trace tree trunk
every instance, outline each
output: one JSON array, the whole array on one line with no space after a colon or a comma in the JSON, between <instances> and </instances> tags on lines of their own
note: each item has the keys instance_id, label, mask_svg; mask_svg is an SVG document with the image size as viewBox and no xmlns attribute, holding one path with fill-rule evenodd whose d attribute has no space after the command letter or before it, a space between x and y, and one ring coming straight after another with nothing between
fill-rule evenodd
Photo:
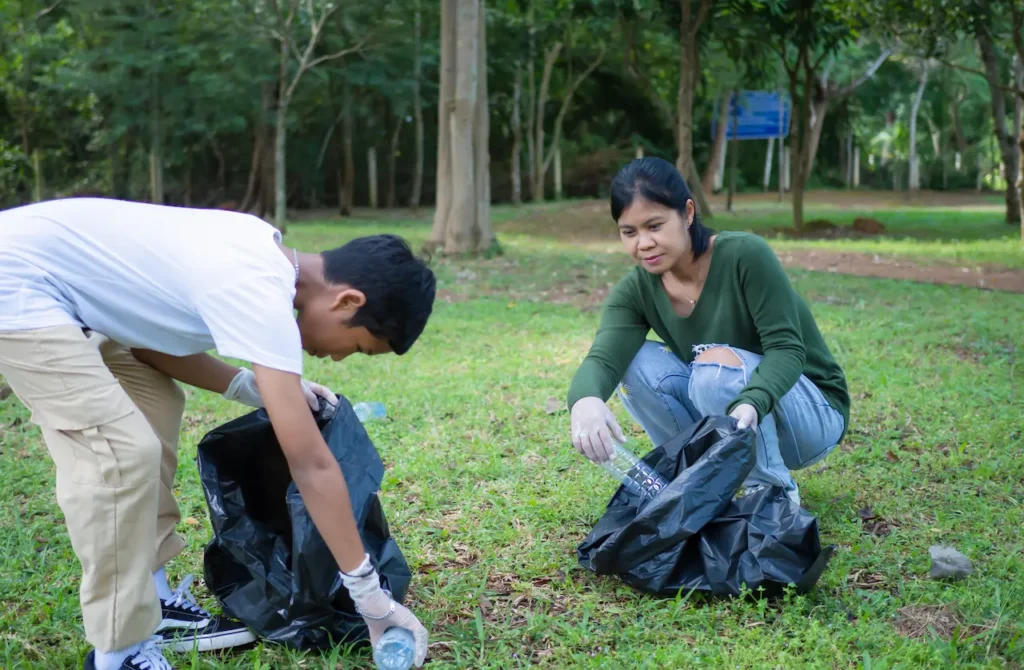
<instances>
[{"instance_id":1,"label":"tree trunk","mask_svg":"<svg viewBox=\"0 0 1024 670\"><path fill-rule=\"evenodd\" d=\"M274 160L274 187L275 199L274 226L283 233L286 232L287 199L286 184L286 151L287 129L287 112L290 101L290 96L288 90L288 61L290 56L288 42L285 38L280 41L279 65L278 100Z\"/></svg>"},{"instance_id":2,"label":"tree trunk","mask_svg":"<svg viewBox=\"0 0 1024 670\"><path fill-rule=\"evenodd\" d=\"M790 76L790 93L794 109L797 113L797 120L792 132L791 162L792 166L792 182L791 186L793 209L794 227L797 232L802 231L804 219L804 194L808 177L809 156L811 128L810 119L812 98L815 84L815 75L807 47L803 46L800 51L795 69ZM801 86L801 75L803 79L803 96L799 95Z\"/></svg>"},{"instance_id":3,"label":"tree trunk","mask_svg":"<svg viewBox=\"0 0 1024 670\"><path fill-rule=\"evenodd\" d=\"M732 120L732 142L730 162L730 174L727 201L727 212L733 212L733 200L735 195L738 157L738 148L739 144L738 135L738 107L734 112Z\"/></svg>"},{"instance_id":4,"label":"tree trunk","mask_svg":"<svg viewBox=\"0 0 1024 670\"><path fill-rule=\"evenodd\" d=\"M689 187L699 214L706 219L712 218L711 210L704 193L703 184L694 163L692 150L693 108L694 91L699 78L697 45L696 41L703 15L712 0L700 0L699 17L694 18L691 13L691 0L680 0L682 13L680 24L680 79L678 93L677 134L678 153L676 166Z\"/></svg>"},{"instance_id":5,"label":"tree trunk","mask_svg":"<svg viewBox=\"0 0 1024 670\"><path fill-rule=\"evenodd\" d=\"M370 209L378 209L377 169L376 150L373 146L368 148L367 155L368 185L368 201Z\"/></svg>"},{"instance_id":6,"label":"tree trunk","mask_svg":"<svg viewBox=\"0 0 1024 670\"><path fill-rule=\"evenodd\" d=\"M343 170L341 178L341 188L339 192L339 209L341 216L347 217L352 214L354 207L354 177L355 167L353 143L354 122L353 113L353 97L350 85L346 82L343 92L342 137L343 161Z\"/></svg>"},{"instance_id":7,"label":"tree trunk","mask_svg":"<svg viewBox=\"0 0 1024 670\"><path fill-rule=\"evenodd\" d=\"M828 108L829 101L827 98L822 101L816 101L812 103L812 113L809 144L808 152L809 154L806 170L806 175L807 181L809 181L813 168L823 129L825 119Z\"/></svg>"},{"instance_id":8,"label":"tree trunk","mask_svg":"<svg viewBox=\"0 0 1024 670\"><path fill-rule=\"evenodd\" d=\"M710 158L706 167L702 180L704 192L708 194L716 192L716 178L720 171L720 167L724 160L724 153L726 142L728 118L731 97L734 93L730 90L725 90L719 104L718 115Z\"/></svg>"},{"instance_id":9,"label":"tree trunk","mask_svg":"<svg viewBox=\"0 0 1024 670\"><path fill-rule=\"evenodd\" d=\"M1021 205L1017 187L1018 165L1017 145L1006 131L1006 106L995 47L985 27L977 32L977 38L989 85L995 133L998 139L1005 176L1007 182L1005 199L1006 203L1006 223L1014 225L1021 225Z\"/></svg>"},{"instance_id":10,"label":"tree trunk","mask_svg":"<svg viewBox=\"0 0 1024 670\"><path fill-rule=\"evenodd\" d=\"M927 82L928 74L928 68L927 61L923 61L919 84L912 106L909 127L909 175L908 184L909 192L920 191L920 177L919 162L916 143L917 117Z\"/></svg>"},{"instance_id":11,"label":"tree trunk","mask_svg":"<svg viewBox=\"0 0 1024 670\"><path fill-rule=\"evenodd\" d=\"M768 139L768 144L763 175L763 192L767 193L770 183L774 153L775 138L773 137Z\"/></svg>"},{"instance_id":12,"label":"tree trunk","mask_svg":"<svg viewBox=\"0 0 1024 670\"><path fill-rule=\"evenodd\" d=\"M478 0L457 0L455 57L456 67L455 98L449 117L452 149L451 154L452 208L445 226L445 252L455 254L467 253L474 248L473 234L476 228L477 209L476 204L477 186L475 181L474 122L476 113L478 56L477 49L480 16Z\"/></svg>"},{"instance_id":13,"label":"tree trunk","mask_svg":"<svg viewBox=\"0 0 1024 670\"><path fill-rule=\"evenodd\" d=\"M150 189L151 201L155 204L163 204L164 200L163 169L163 144L161 114L159 96L155 96L151 109L151 126L150 163Z\"/></svg>"},{"instance_id":14,"label":"tree trunk","mask_svg":"<svg viewBox=\"0 0 1024 670\"><path fill-rule=\"evenodd\" d=\"M389 180L387 189L386 204L387 208L392 209L396 206L396 184L397 158L399 150L399 146L400 132L402 128L402 115L397 115L395 119L395 126L391 136L390 149L388 159L388 168Z\"/></svg>"},{"instance_id":15,"label":"tree trunk","mask_svg":"<svg viewBox=\"0 0 1024 670\"><path fill-rule=\"evenodd\" d=\"M43 199L43 179L40 152L37 148L32 151L33 173L34 180L33 183L33 202L41 202Z\"/></svg>"},{"instance_id":16,"label":"tree trunk","mask_svg":"<svg viewBox=\"0 0 1024 670\"><path fill-rule=\"evenodd\" d=\"M445 228L452 205L452 197L453 185L451 148L452 140L450 135L452 106L454 101L456 68L455 53L457 0L441 0L440 75L438 117L438 153L436 175L436 200L433 224L427 247L431 250L444 247L445 239Z\"/></svg>"},{"instance_id":17,"label":"tree trunk","mask_svg":"<svg viewBox=\"0 0 1024 670\"><path fill-rule=\"evenodd\" d=\"M853 163L852 184L855 189L860 186L860 146L854 146L853 153Z\"/></svg>"},{"instance_id":18,"label":"tree trunk","mask_svg":"<svg viewBox=\"0 0 1024 670\"><path fill-rule=\"evenodd\" d=\"M522 128L520 108L522 89L522 69L520 61L516 61L513 94L511 122L513 138L513 143L511 155L512 204L518 207L522 202L521 154L522 140Z\"/></svg>"},{"instance_id":19,"label":"tree trunk","mask_svg":"<svg viewBox=\"0 0 1024 670\"><path fill-rule=\"evenodd\" d=\"M254 126L254 135L253 148L250 165L250 170L247 185L247 189L239 207L239 211L246 212L252 207L254 199L257 195L257 187L261 170L261 164L265 139L265 126L261 118L257 117Z\"/></svg>"},{"instance_id":20,"label":"tree trunk","mask_svg":"<svg viewBox=\"0 0 1024 670\"><path fill-rule=\"evenodd\" d=\"M1014 123L1017 140L1018 170L1016 184L1018 203L1020 208L1021 238L1024 242L1024 53L1019 52L1015 60L1014 74L1015 85L1018 91L1015 102Z\"/></svg>"},{"instance_id":21,"label":"tree trunk","mask_svg":"<svg viewBox=\"0 0 1024 670\"><path fill-rule=\"evenodd\" d=\"M535 132L534 145L534 152L533 183L531 191L531 196L534 202L542 202L545 197L545 131L544 127L545 111L553 68L563 46L561 42L557 42L546 51L544 66L534 117Z\"/></svg>"},{"instance_id":22,"label":"tree trunk","mask_svg":"<svg viewBox=\"0 0 1024 670\"><path fill-rule=\"evenodd\" d=\"M476 107L474 123L474 156L476 195L476 223L477 229L474 236L477 250L485 253L495 247L496 241L490 218L491 185L490 178L489 133L489 110L486 21L485 0L479 0L477 48L477 85Z\"/></svg>"},{"instance_id":23,"label":"tree trunk","mask_svg":"<svg viewBox=\"0 0 1024 670\"><path fill-rule=\"evenodd\" d=\"M414 51L413 100L413 110L415 129L415 162L410 207L414 212L418 209L422 195L422 185L424 173L424 125L423 121L420 82L422 76L421 53L421 19L420 0L415 1L414 38L415 42Z\"/></svg>"},{"instance_id":24,"label":"tree trunk","mask_svg":"<svg viewBox=\"0 0 1024 670\"><path fill-rule=\"evenodd\" d=\"M528 88L526 134L527 140L527 181L531 189L531 200L533 196L533 188L535 181L535 176L534 172L536 163L535 153L536 149L534 145L535 141L537 96L535 72L536 48L535 40L534 3L530 2L527 9L528 39Z\"/></svg>"}]
</instances>

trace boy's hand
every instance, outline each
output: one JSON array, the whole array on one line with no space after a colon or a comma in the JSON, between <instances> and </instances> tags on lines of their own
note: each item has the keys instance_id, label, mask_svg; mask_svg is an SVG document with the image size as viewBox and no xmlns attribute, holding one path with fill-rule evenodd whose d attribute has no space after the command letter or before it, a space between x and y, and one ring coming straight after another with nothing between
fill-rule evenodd
<instances>
[{"instance_id":1,"label":"boy's hand","mask_svg":"<svg viewBox=\"0 0 1024 670\"><path fill-rule=\"evenodd\" d=\"M256 377L252 370L241 368L228 387L222 395L227 399L236 401L255 408L263 407L264 403L256 383ZM315 412L319 409L319 398L324 398L330 405L336 405L338 400L335 394L326 387L318 384L302 380L302 388L304 397L311 410Z\"/></svg>"},{"instance_id":2,"label":"boy's hand","mask_svg":"<svg viewBox=\"0 0 1024 670\"><path fill-rule=\"evenodd\" d=\"M358 611L364 618L370 634L371 644L375 644L388 628L396 626L409 630L413 635L415 642L415 664L418 668L424 663L428 648L428 632L411 611L394 601L389 594L381 588L378 574L366 555L362 564L351 573L341 572L342 581Z\"/></svg>"}]
</instances>

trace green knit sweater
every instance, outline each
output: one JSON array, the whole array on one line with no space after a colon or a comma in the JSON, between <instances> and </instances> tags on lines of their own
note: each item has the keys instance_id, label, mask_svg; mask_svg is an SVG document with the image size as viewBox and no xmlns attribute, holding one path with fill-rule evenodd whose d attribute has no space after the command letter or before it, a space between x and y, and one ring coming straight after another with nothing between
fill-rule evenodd
<instances>
[{"instance_id":1,"label":"green knit sweater","mask_svg":"<svg viewBox=\"0 0 1024 670\"><path fill-rule=\"evenodd\" d=\"M570 409L581 397L596 396L607 401L652 329L680 359L690 364L694 358L692 347L699 344L724 344L765 356L750 377L750 381L726 410L731 411L737 404L748 403L756 409L760 418L772 411L780 398L788 392L803 373L820 389L830 405L849 423L850 400L843 371L833 358L804 300L795 292L772 248L760 237L749 233L723 232L717 235L705 285L690 316L681 318L675 312L658 276L637 267L619 282L608 297L593 346L573 378L567 398Z\"/></svg>"}]
</instances>

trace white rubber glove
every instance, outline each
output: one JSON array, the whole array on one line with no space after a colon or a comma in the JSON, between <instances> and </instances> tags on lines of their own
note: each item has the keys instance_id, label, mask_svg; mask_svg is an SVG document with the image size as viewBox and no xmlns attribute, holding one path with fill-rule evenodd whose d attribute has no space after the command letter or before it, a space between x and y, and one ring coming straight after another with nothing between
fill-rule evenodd
<instances>
[{"instance_id":1,"label":"white rubber glove","mask_svg":"<svg viewBox=\"0 0 1024 670\"><path fill-rule=\"evenodd\" d=\"M417 667L421 667L425 661L428 649L428 632L411 611L393 600L390 595L381 588L378 573L372 566L367 554L362 564L351 574L340 572L343 583L355 605L357 610L364 618L370 634L371 644L375 644L388 628L395 626L407 629L413 634L416 646L414 662Z\"/></svg>"},{"instance_id":2,"label":"white rubber glove","mask_svg":"<svg viewBox=\"0 0 1024 670\"><path fill-rule=\"evenodd\" d=\"M583 397L572 406L571 418L572 443L577 450L595 463L607 461L613 456L615 448L613 438L623 444L626 440L614 416L605 403L599 397Z\"/></svg>"},{"instance_id":3,"label":"white rubber glove","mask_svg":"<svg viewBox=\"0 0 1024 670\"><path fill-rule=\"evenodd\" d=\"M758 423L758 415L756 410L751 404L739 404L729 415L737 420L739 429L742 430L749 428L752 430L756 430Z\"/></svg>"},{"instance_id":4,"label":"white rubber glove","mask_svg":"<svg viewBox=\"0 0 1024 670\"><path fill-rule=\"evenodd\" d=\"M259 408L264 406L257 386L254 372L247 368L241 368L238 374L234 377L227 390L222 394L224 398L242 403L251 407ZM314 412L319 409L319 398L324 398L330 405L336 405L338 401L336 395L327 388L318 384L302 380L303 393L307 403Z\"/></svg>"}]
</instances>

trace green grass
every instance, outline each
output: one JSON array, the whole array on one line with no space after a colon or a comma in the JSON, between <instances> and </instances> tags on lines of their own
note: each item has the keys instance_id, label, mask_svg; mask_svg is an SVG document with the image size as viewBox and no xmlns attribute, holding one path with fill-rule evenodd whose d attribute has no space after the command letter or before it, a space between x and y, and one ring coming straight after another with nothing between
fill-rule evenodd
<instances>
[{"instance_id":1,"label":"green grass","mask_svg":"<svg viewBox=\"0 0 1024 670\"><path fill-rule=\"evenodd\" d=\"M617 253L518 231L506 211L498 211L506 256L489 261L437 261L441 287L454 301L441 300L421 342L406 357L354 357L341 364L309 360L306 374L352 399L385 401L390 418L367 427L388 468L381 496L392 530L415 572L410 605L431 631L433 667L661 668L666 667L820 668L1019 667L1024 663L1024 489L1021 313L1024 295L792 271L794 284L810 303L830 346L847 373L854 400L849 438L824 464L797 473L805 505L818 517L823 540L839 550L814 592L780 601L653 599L578 567L574 552L616 488L613 481L571 449L567 413L546 414L547 397L561 398L598 325L594 302L628 265ZM78 569L53 498L53 468L28 414L13 397L0 407L0 666L7 668L74 668L85 653L77 600ZM173 582L188 572L202 575L202 549L209 538L208 515L193 460L196 445L205 432L245 411L212 394L190 391L176 490L184 513L202 525L180 525L190 547L168 567ZM177 668L370 668L367 654L299 654L266 644L237 656L174 657ZM422 220L293 225L288 241L311 250L368 232L393 230L421 243L429 225ZM953 544L973 560L976 573L961 583L928 580L928 546ZM910 614L944 606L963 623L957 630L904 636ZM879 537L864 528L857 512L867 505L893 529ZM620 405L613 404L624 426L631 425Z\"/></svg>"}]
</instances>

